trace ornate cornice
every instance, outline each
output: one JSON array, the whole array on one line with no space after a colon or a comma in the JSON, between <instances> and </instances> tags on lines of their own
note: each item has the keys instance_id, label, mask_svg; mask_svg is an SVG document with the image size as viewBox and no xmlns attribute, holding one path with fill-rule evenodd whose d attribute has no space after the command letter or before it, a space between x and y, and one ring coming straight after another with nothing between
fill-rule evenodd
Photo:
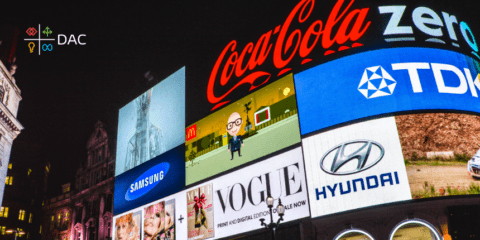
<instances>
[{"instance_id":1,"label":"ornate cornice","mask_svg":"<svg viewBox=\"0 0 480 240\"><path fill-rule=\"evenodd\" d=\"M0 103L0 119L2 119L4 123L10 127L10 129L18 134L21 133L19 132L25 128L20 124L20 123L14 116L6 107L4 104Z\"/></svg>"},{"instance_id":2,"label":"ornate cornice","mask_svg":"<svg viewBox=\"0 0 480 240\"><path fill-rule=\"evenodd\" d=\"M21 92L17 85L16 84L12 79L14 79L12 75L10 73L6 68L4 64L0 61L0 69L1 73L9 82L17 94L20 100L21 100Z\"/></svg>"}]
</instances>

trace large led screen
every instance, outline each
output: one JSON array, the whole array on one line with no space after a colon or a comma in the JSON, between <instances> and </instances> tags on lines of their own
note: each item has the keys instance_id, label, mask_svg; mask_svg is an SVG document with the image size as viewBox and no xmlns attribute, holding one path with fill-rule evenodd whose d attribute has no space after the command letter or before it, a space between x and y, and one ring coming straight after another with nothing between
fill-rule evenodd
<instances>
[{"instance_id":1,"label":"large led screen","mask_svg":"<svg viewBox=\"0 0 480 240\"><path fill-rule=\"evenodd\" d=\"M388 117L351 125L318 134L302 139L304 151L312 214L315 217L374 205L411 199L408 179L394 117Z\"/></svg>"},{"instance_id":2,"label":"large led screen","mask_svg":"<svg viewBox=\"0 0 480 240\"><path fill-rule=\"evenodd\" d=\"M143 164L120 175L115 178L114 201L113 211L115 215L148 203L177 192L185 188L185 175L183 159L184 159L184 145L180 145L162 154Z\"/></svg>"},{"instance_id":3,"label":"large led screen","mask_svg":"<svg viewBox=\"0 0 480 240\"><path fill-rule=\"evenodd\" d=\"M284 217L284 222L309 217L309 212L305 173L301 147L293 149L252 165L191 188L186 190L188 218L188 239L222 238L258 229L264 228L260 223L261 218L267 219L269 223L269 211L265 201L269 194L275 199L274 207L278 206L280 199L286 210ZM274 212L276 221L279 215Z\"/></svg>"},{"instance_id":4,"label":"large led screen","mask_svg":"<svg viewBox=\"0 0 480 240\"><path fill-rule=\"evenodd\" d=\"M411 199L445 196L480 194L480 142L475 133L480 128L479 79L480 68L477 60L465 55L451 51L426 48L400 48L370 51L343 58L309 69L294 76L298 102L300 125L307 169L310 199L312 204L312 216L320 216L373 205ZM383 191L370 196L376 196L370 199L364 192Z\"/></svg>"},{"instance_id":5,"label":"large led screen","mask_svg":"<svg viewBox=\"0 0 480 240\"><path fill-rule=\"evenodd\" d=\"M300 138L295 90L293 82L293 75L289 74L281 79L238 100L186 128L186 144L185 160L186 184L188 185L241 165L299 142Z\"/></svg>"},{"instance_id":6,"label":"large led screen","mask_svg":"<svg viewBox=\"0 0 480 240\"><path fill-rule=\"evenodd\" d=\"M184 143L185 113L185 68L182 68L153 87L119 110L119 114L117 143L116 162L115 177L171 149Z\"/></svg>"},{"instance_id":7,"label":"large led screen","mask_svg":"<svg viewBox=\"0 0 480 240\"><path fill-rule=\"evenodd\" d=\"M478 95L480 90L480 83L479 79L480 67L477 61L470 57L452 51L426 48L397 48L391 49L378 50L354 55L323 64L295 75L295 82L302 135L318 130L377 115L410 111L441 110L457 110L475 112L480 112L480 103Z\"/></svg>"},{"instance_id":8,"label":"large led screen","mask_svg":"<svg viewBox=\"0 0 480 240\"><path fill-rule=\"evenodd\" d=\"M113 222L116 224L114 229L112 229L112 235L116 239L121 240L125 239L132 240L142 239L147 240L155 240L159 239L166 240L173 240L177 239L181 240L186 239L187 234L186 213L186 203L185 192L182 191L175 194L159 199L136 208L117 216L113 217Z\"/></svg>"}]
</instances>

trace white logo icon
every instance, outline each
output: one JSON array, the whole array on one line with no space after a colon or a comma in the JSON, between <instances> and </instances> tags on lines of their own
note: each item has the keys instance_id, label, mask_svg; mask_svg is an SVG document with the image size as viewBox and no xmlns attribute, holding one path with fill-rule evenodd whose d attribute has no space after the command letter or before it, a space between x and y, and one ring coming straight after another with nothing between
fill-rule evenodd
<instances>
[{"instance_id":1,"label":"white logo icon","mask_svg":"<svg viewBox=\"0 0 480 240\"><path fill-rule=\"evenodd\" d=\"M396 81L380 66L376 66L372 67L366 68L364 72L361 80L358 86L358 90L368 99L373 98L392 95L396 85Z\"/></svg>"}]
</instances>

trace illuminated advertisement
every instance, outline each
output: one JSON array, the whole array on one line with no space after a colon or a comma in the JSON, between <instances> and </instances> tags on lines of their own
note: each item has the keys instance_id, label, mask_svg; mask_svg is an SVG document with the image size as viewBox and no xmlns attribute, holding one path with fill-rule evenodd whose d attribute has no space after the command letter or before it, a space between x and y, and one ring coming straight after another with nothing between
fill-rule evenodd
<instances>
[{"instance_id":1,"label":"illuminated advertisement","mask_svg":"<svg viewBox=\"0 0 480 240\"><path fill-rule=\"evenodd\" d=\"M212 184L208 184L206 185L200 186L186 192L187 201L187 209L188 239L206 239L215 236L214 228L213 203L213 191Z\"/></svg>"},{"instance_id":2,"label":"illuminated advertisement","mask_svg":"<svg viewBox=\"0 0 480 240\"><path fill-rule=\"evenodd\" d=\"M115 240L141 240L141 235L142 224L141 219L142 211L135 211L137 212L128 213L119 217L114 220L115 224L115 228L114 235Z\"/></svg>"},{"instance_id":3,"label":"illuminated advertisement","mask_svg":"<svg viewBox=\"0 0 480 240\"><path fill-rule=\"evenodd\" d=\"M153 204L149 206L144 209L144 235L143 239L148 240L164 239L165 240L175 240L175 199L172 199L167 202L163 201Z\"/></svg>"},{"instance_id":4,"label":"illuminated advertisement","mask_svg":"<svg viewBox=\"0 0 480 240\"><path fill-rule=\"evenodd\" d=\"M480 68L477 61L467 56L452 51L426 48L397 48L391 49L377 50L358 54L323 64L295 75L295 82L302 135L340 124L377 115L409 111L442 110L456 110L472 112L480 112L480 107L478 95L480 90L480 83L478 75ZM338 114L340 111L346 114Z\"/></svg>"},{"instance_id":5,"label":"illuminated advertisement","mask_svg":"<svg viewBox=\"0 0 480 240\"><path fill-rule=\"evenodd\" d=\"M274 200L274 208L278 205L280 199L286 210L284 217L284 223L309 216L308 198L306 188L305 172L301 148L298 147L263 161L213 180L214 197L215 237L217 238L230 236L244 232L264 228L260 224L260 218L267 219L267 224L269 221L269 210L265 201L269 194ZM274 211L274 220L278 219L278 214Z\"/></svg>"},{"instance_id":6,"label":"illuminated advertisement","mask_svg":"<svg viewBox=\"0 0 480 240\"><path fill-rule=\"evenodd\" d=\"M260 219L269 217L269 211L265 201L269 194L275 199L275 208L280 198L287 211L283 218L285 222L310 216L302 152L302 148L298 147L250 166L215 179L204 184L186 190L188 219L188 239L222 238L261 228Z\"/></svg>"},{"instance_id":7,"label":"illuminated advertisement","mask_svg":"<svg viewBox=\"0 0 480 240\"><path fill-rule=\"evenodd\" d=\"M411 199L458 195L480 194L480 185L478 181L480 174L480 144L475 129L479 129L480 123L478 99L480 66L474 58L452 51L426 48L397 48L371 51L336 60L307 70L294 76L302 137L307 168L312 206L312 216L320 216L332 213L389 202ZM364 192L361 183L365 183L365 192L400 187L387 194L375 194L375 201L360 198L354 203L342 205L340 200ZM314 205L315 201L322 202L335 201L325 209L325 204ZM388 162L390 168L382 168L383 162ZM395 186L390 185L390 173ZM380 187L375 188L377 179ZM380 139L374 139L377 134Z\"/></svg>"},{"instance_id":8,"label":"illuminated advertisement","mask_svg":"<svg viewBox=\"0 0 480 240\"><path fill-rule=\"evenodd\" d=\"M477 135L480 124L480 116L455 113L419 113L395 116L401 143L411 190L412 198L416 199L422 198L461 195L480 194L480 140Z\"/></svg>"},{"instance_id":9,"label":"illuminated advertisement","mask_svg":"<svg viewBox=\"0 0 480 240\"><path fill-rule=\"evenodd\" d=\"M186 205L185 190L138 207L129 211L126 214L114 216L113 222L121 222L124 217L130 215L134 216L138 215L138 220L143 219L143 225L139 225L141 221L135 222L135 226L142 226L135 229L141 229L141 237L137 239L153 240L161 239L163 240L186 239L187 237L186 208L184 206ZM116 227L113 231L113 236L121 235L123 230ZM136 239L138 238L130 238L137 235L133 234L127 235L127 238L118 238L121 239Z\"/></svg>"},{"instance_id":10,"label":"illuminated advertisement","mask_svg":"<svg viewBox=\"0 0 480 240\"><path fill-rule=\"evenodd\" d=\"M184 145L180 145L145 163L120 175L115 178L114 201L114 215L121 213L177 192L181 190L185 187L184 155Z\"/></svg>"},{"instance_id":11,"label":"illuminated advertisement","mask_svg":"<svg viewBox=\"0 0 480 240\"><path fill-rule=\"evenodd\" d=\"M185 113L185 68L182 68L153 87L119 110L119 114L115 175L117 176L171 149L184 143Z\"/></svg>"},{"instance_id":12,"label":"illuminated advertisement","mask_svg":"<svg viewBox=\"0 0 480 240\"><path fill-rule=\"evenodd\" d=\"M302 139L304 151L312 215L314 217L380 204L411 199L409 184L406 170L394 117L388 117L355 124L339 128Z\"/></svg>"},{"instance_id":13,"label":"illuminated advertisement","mask_svg":"<svg viewBox=\"0 0 480 240\"><path fill-rule=\"evenodd\" d=\"M297 108L292 73L281 79L238 100L186 128L185 170L186 174L186 184L188 185L241 165L294 144L300 142L300 132L298 123Z\"/></svg>"},{"instance_id":14,"label":"illuminated advertisement","mask_svg":"<svg viewBox=\"0 0 480 240\"><path fill-rule=\"evenodd\" d=\"M195 115L187 117L187 124L192 123L257 89L273 82L290 73L294 73L347 56L377 49L404 47L428 47L455 51L477 60L480 59L477 37L474 32L478 26L476 16L460 7L453 8L450 1L421 2L409 0L400 1L393 4L351 0L321 1L300 0L286 4L278 14L269 14L271 21L258 22L256 26L260 32L252 36L248 27L243 30L239 27L237 36L232 39L230 34L226 37L218 36L223 44L216 48L198 50L208 56L203 66L192 66L191 79L204 79L187 88L195 96L187 101L187 106L195 109Z\"/></svg>"}]
</instances>

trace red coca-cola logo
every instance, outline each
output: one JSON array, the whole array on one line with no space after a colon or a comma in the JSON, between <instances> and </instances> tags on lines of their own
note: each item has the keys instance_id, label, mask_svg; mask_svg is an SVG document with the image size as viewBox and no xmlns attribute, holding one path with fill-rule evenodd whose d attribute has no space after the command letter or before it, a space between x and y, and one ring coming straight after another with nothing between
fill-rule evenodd
<instances>
[{"instance_id":1,"label":"red coca-cola logo","mask_svg":"<svg viewBox=\"0 0 480 240\"><path fill-rule=\"evenodd\" d=\"M272 53L273 65L278 71L277 77L292 70L289 65L295 56L300 56L302 65L312 60L308 56L317 45L320 39L322 49L330 48L335 44L342 45L337 49L339 51L364 45L354 42L362 37L370 25L370 21L364 22L370 8L350 9L355 0L351 0L343 9L344 0L338 0L325 23L321 20L316 20L303 32L299 29L290 29L295 20L300 24L304 23L311 15L316 0L302 0L293 9L283 24L278 26L262 35L255 44L251 41L241 51L237 51L237 41L233 40L223 49L212 70L207 87L207 100L214 105L212 111L230 102L226 97L241 85L245 84L250 85L250 91L267 83L270 79L272 73L256 69L264 63L268 56ZM214 95L214 89L218 82L224 87L232 78L239 79L237 83L220 96ZM326 51L324 55L330 54L336 51L330 49ZM341 46L349 41L354 43L350 46ZM276 35L276 41L271 39ZM258 79L263 79L259 84ZM332 32L335 27L336 32Z\"/></svg>"}]
</instances>

